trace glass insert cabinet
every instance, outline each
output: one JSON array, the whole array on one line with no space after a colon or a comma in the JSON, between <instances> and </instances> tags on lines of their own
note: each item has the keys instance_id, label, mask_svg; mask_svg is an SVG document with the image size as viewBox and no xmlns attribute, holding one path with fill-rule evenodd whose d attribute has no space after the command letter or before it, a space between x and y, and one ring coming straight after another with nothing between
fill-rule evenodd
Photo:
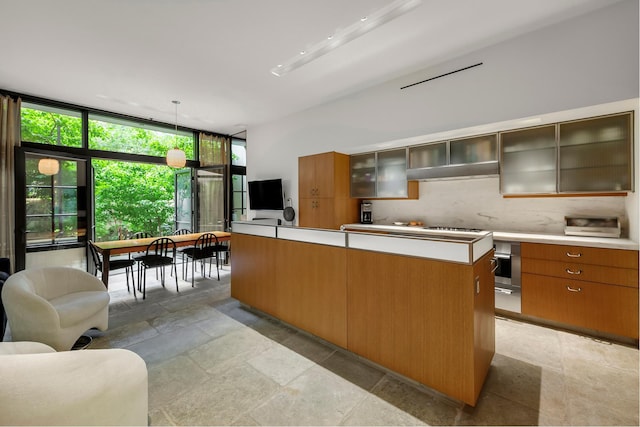
<instances>
[{"instance_id":1,"label":"glass insert cabinet","mask_svg":"<svg viewBox=\"0 0 640 427\"><path fill-rule=\"evenodd\" d=\"M585 119L505 132L500 133L500 186L502 194L536 194L633 191L632 176L633 141L632 122L632 112Z\"/></svg>"},{"instance_id":2,"label":"glass insert cabinet","mask_svg":"<svg viewBox=\"0 0 640 427\"><path fill-rule=\"evenodd\" d=\"M409 185L407 179L407 148L396 149L355 155L350 156L351 184L351 197L358 198L408 198L413 196L409 194Z\"/></svg>"}]
</instances>

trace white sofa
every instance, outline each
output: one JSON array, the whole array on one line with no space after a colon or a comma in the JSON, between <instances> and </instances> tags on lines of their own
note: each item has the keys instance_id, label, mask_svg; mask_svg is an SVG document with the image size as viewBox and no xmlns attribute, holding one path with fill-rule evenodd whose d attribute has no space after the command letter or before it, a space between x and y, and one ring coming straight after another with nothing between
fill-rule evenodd
<instances>
[{"instance_id":1,"label":"white sofa","mask_svg":"<svg viewBox=\"0 0 640 427\"><path fill-rule=\"evenodd\" d=\"M0 342L0 425L148 425L148 379L146 365L143 359L129 350L121 349L87 350L57 352L45 344L30 342Z\"/></svg>"},{"instance_id":2,"label":"white sofa","mask_svg":"<svg viewBox=\"0 0 640 427\"><path fill-rule=\"evenodd\" d=\"M108 326L108 317L109 295L103 283L96 277L82 270L66 267L44 267L20 271L10 276L2 287L2 298L6 313L12 341L33 341L46 344L58 351L70 350L75 342L84 332L94 327L104 331Z\"/></svg>"}]
</instances>

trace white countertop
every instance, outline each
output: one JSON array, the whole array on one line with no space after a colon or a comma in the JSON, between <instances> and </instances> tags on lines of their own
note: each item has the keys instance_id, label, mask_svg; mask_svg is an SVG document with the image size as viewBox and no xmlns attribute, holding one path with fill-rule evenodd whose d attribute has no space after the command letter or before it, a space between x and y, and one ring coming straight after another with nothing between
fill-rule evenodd
<instances>
[{"instance_id":1,"label":"white countertop","mask_svg":"<svg viewBox=\"0 0 640 427\"><path fill-rule=\"evenodd\" d=\"M493 232L493 238L497 241L505 241L539 243L566 245L573 245L613 249L638 250L640 246L638 242L635 242L629 239L621 238L588 237L576 236L529 233L501 232Z\"/></svg>"},{"instance_id":2,"label":"white countertop","mask_svg":"<svg viewBox=\"0 0 640 427\"><path fill-rule=\"evenodd\" d=\"M450 232L438 230L427 230L420 228L393 226L389 227L363 226L356 224L348 228L354 232L300 227L268 225L246 222L232 222L232 234L244 234L339 247L374 251L400 255L405 255L466 264L472 264L493 248L492 233L483 231L477 232ZM389 234L371 233L373 231L385 231Z\"/></svg>"},{"instance_id":3,"label":"white countertop","mask_svg":"<svg viewBox=\"0 0 640 427\"><path fill-rule=\"evenodd\" d=\"M629 239L621 238L589 237L545 234L541 233L527 233L505 232L493 231L493 240L498 241L526 242L533 243L540 243L564 245L573 245L613 249L634 250L639 250L640 244ZM422 235L441 233L445 234L451 232L426 229L420 226L401 226L378 224L346 224L343 226L353 229L376 231L400 232L409 234ZM455 232L456 234L474 236L481 236L491 231L481 231L477 232Z\"/></svg>"}]
</instances>

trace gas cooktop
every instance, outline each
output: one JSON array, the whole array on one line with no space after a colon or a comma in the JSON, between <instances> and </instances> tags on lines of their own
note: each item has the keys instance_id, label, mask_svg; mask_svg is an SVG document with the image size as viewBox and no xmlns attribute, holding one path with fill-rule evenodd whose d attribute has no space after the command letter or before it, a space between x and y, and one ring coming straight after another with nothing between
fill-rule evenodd
<instances>
[{"instance_id":1,"label":"gas cooktop","mask_svg":"<svg viewBox=\"0 0 640 427\"><path fill-rule=\"evenodd\" d=\"M475 228L452 227L444 226L427 226L429 227L424 227L425 229L432 230L450 231L471 232L481 232L482 230Z\"/></svg>"}]
</instances>

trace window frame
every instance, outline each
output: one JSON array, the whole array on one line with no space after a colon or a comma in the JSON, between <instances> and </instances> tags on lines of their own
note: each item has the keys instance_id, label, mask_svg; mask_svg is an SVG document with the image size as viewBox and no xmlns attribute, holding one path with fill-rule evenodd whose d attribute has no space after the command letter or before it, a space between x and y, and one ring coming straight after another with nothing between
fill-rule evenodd
<instances>
[{"instance_id":1,"label":"window frame","mask_svg":"<svg viewBox=\"0 0 640 427\"><path fill-rule=\"evenodd\" d=\"M86 248L86 241L53 245L33 246L27 249L26 240L26 170L25 166L26 154L33 154L77 160L82 160L86 162L86 178L87 188L85 192L87 211L86 239L92 238L94 231L93 214L94 208L93 203L94 191L90 165L92 159L104 159L166 165L165 157L140 154L131 154L122 152L92 149L88 149L89 131L89 114L94 114L105 117L111 117L117 120L127 121L165 129L170 133L175 132L175 125L113 112L89 108L39 97L3 90L3 94L22 99L23 103L39 105L54 109L72 110L80 113L82 122L82 142L81 147L62 146L38 142L21 141L21 146L14 148L15 166L14 170L15 188L15 238L16 272L25 268L27 252L35 252L84 247ZM228 138L229 146L227 150L230 163L231 149L231 136L215 132L178 126L178 131L188 132L194 135L194 160L187 160L185 167L194 170L200 168L199 155L199 139L198 134L202 132ZM230 209L229 186L225 186L225 214L229 219ZM230 173L229 169L225 167L225 173Z\"/></svg>"}]
</instances>

